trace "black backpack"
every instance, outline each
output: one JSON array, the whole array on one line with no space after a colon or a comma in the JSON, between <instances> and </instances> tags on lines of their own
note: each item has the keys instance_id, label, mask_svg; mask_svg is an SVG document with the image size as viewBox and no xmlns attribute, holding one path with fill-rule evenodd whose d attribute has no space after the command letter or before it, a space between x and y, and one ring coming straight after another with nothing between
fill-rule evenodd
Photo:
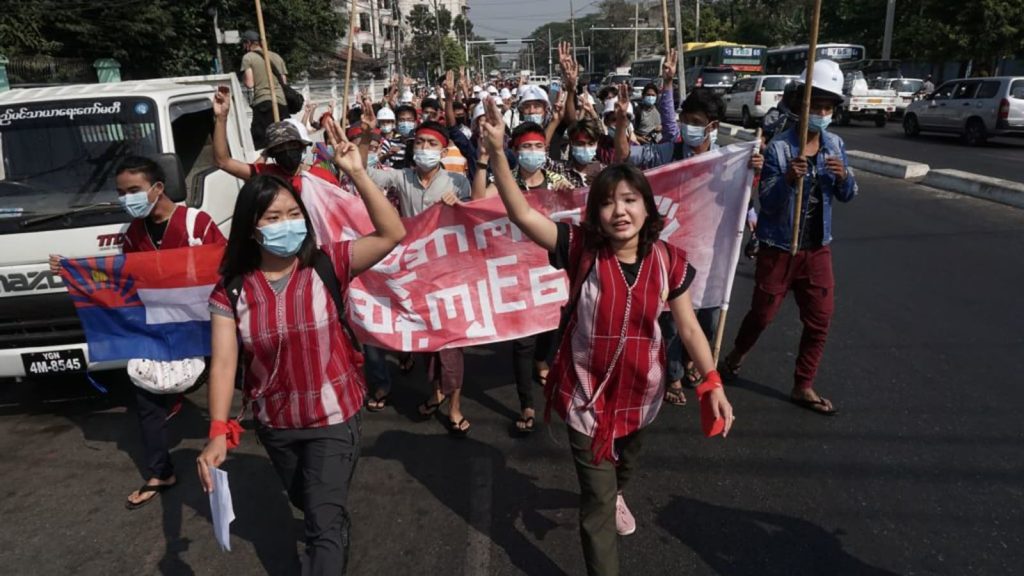
<instances>
[{"instance_id":1,"label":"black backpack","mask_svg":"<svg viewBox=\"0 0 1024 576\"><path fill-rule=\"evenodd\" d=\"M364 352L361 343L357 340L346 319L344 303L341 293L340 284L334 270L334 266L329 257L323 250L317 249L313 259L313 269L328 290L335 304L342 327L355 350L360 353ZM243 276L235 276L224 279L224 284L232 308L237 318L237 304L243 282Z\"/></svg>"}]
</instances>

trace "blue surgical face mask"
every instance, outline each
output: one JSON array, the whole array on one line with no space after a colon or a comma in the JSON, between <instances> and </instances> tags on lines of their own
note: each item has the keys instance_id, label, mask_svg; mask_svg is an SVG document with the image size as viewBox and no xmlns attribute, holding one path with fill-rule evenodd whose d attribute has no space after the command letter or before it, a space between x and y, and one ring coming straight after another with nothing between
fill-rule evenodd
<instances>
[{"instance_id":1,"label":"blue surgical face mask","mask_svg":"<svg viewBox=\"0 0 1024 576\"><path fill-rule=\"evenodd\" d=\"M280 257L288 257L296 254L301 247L307 235L306 221L302 218L299 218L268 224L258 228L260 235L260 244L270 253Z\"/></svg>"},{"instance_id":2,"label":"blue surgical face mask","mask_svg":"<svg viewBox=\"0 0 1024 576\"><path fill-rule=\"evenodd\" d=\"M395 127L394 123L389 122L387 123L382 123L380 126L382 133L386 134L390 134L394 131Z\"/></svg>"},{"instance_id":3,"label":"blue surgical face mask","mask_svg":"<svg viewBox=\"0 0 1024 576\"><path fill-rule=\"evenodd\" d=\"M528 172L534 172L543 166L546 160L546 154L544 151L536 150L523 150L518 153L518 162L520 166Z\"/></svg>"},{"instance_id":4,"label":"blue surgical face mask","mask_svg":"<svg viewBox=\"0 0 1024 576\"><path fill-rule=\"evenodd\" d=\"M379 157L376 152L372 152L367 154L367 167L376 167L379 162Z\"/></svg>"},{"instance_id":5,"label":"blue surgical face mask","mask_svg":"<svg viewBox=\"0 0 1024 576\"><path fill-rule=\"evenodd\" d=\"M542 114L525 114L521 117L523 122L533 122L538 124L543 125L544 115Z\"/></svg>"},{"instance_id":6,"label":"blue surgical face mask","mask_svg":"<svg viewBox=\"0 0 1024 576\"><path fill-rule=\"evenodd\" d=\"M811 114L808 121L808 130L811 132L822 132L826 130L832 121L832 115L825 116L821 115Z\"/></svg>"},{"instance_id":7,"label":"blue surgical face mask","mask_svg":"<svg viewBox=\"0 0 1024 576\"><path fill-rule=\"evenodd\" d=\"M654 96L649 95L643 97L643 104L647 106L652 106L656 104L657 98L658 97Z\"/></svg>"},{"instance_id":8,"label":"blue surgical face mask","mask_svg":"<svg viewBox=\"0 0 1024 576\"><path fill-rule=\"evenodd\" d=\"M403 136L408 136L412 133L416 126L416 122L402 121L397 123L398 132Z\"/></svg>"},{"instance_id":9,"label":"blue surgical face mask","mask_svg":"<svg viewBox=\"0 0 1024 576\"><path fill-rule=\"evenodd\" d=\"M140 191L119 196L119 202L126 213L134 219L145 218L152 212L156 202L150 202L148 198L148 194L152 187L145 191Z\"/></svg>"},{"instance_id":10,"label":"blue surgical face mask","mask_svg":"<svg viewBox=\"0 0 1024 576\"><path fill-rule=\"evenodd\" d=\"M596 146L579 146L575 145L571 147L573 159L580 164L588 164L592 162L596 155Z\"/></svg>"},{"instance_id":11,"label":"blue surgical face mask","mask_svg":"<svg viewBox=\"0 0 1024 576\"><path fill-rule=\"evenodd\" d=\"M441 155L441 150L436 150L421 149L414 151L414 162L421 170L432 170L440 163Z\"/></svg>"},{"instance_id":12,"label":"blue surgical face mask","mask_svg":"<svg viewBox=\"0 0 1024 576\"><path fill-rule=\"evenodd\" d=\"M707 137L705 126L701 126L685 124L685 128L683 134L683 140L686 145L691 148L696 148L702 145Z\"/></svg>"}]
</instances>

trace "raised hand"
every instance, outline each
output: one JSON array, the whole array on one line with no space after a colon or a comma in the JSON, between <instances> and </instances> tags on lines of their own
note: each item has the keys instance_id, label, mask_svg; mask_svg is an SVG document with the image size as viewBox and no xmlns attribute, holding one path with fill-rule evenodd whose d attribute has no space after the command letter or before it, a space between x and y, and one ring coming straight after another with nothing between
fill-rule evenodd
<instances>
[{"instance_id":1,"label":"raised hand","mask_svg":"<svg viewBox=\"0 0 1024 576\"><path fill-rule=\"evenodd\" d=\"M500 112L492 97L485 98L485 115L479 120L480 139L487 151L492 156L502 155L504 151L505 125Z\"/></svg>"},{"instance_id":2,"label":"raised hand","mask_svg":"<svg viewBox=\"0 0 1024 576\"><path fill-rule=\"evenodd\" d=\"M618 86L618 91L615 112L615 118L617 123L628 123L628 113L630 104L629 97L631 91L629 86L627 83L623 83Z\"/></svg>"},{"instance_id":3,"label":"raised hand","mask_svg":"<svg viewBox=\"0 0 1024 576\"><path fill-rule=\"evenodd\" d=\"M446 99L454 99L455 95L455 79L453 70L448 70L443 81L442 87Z\"/></svg>"},{"instance_id":4,"label":"raised hand","mask_svg":"<svg viewBox=\"0 0 1024 576\"><path fill-rule=\"evenodd\" d=\"M372 102L368 96L364 96L362 100L361 107L362 114L361 117L362 122L371 130L376 128L376 116L373 107Z\"/></svg>"},{"instance_id":5,"label":"raised hand","mask_svg":"<svg viewBox=\"0 0 1024 576\"><path fill-rule=\"evenodd\" d=\"M215 117L226 118L230 110L230 89L226 86L218 86L217 90L214 94L213 99L213 110Z\"/></svg>"},{"instance_id":6,"label":"raised hand","mask_svg":"<svg viewBox=\"0 0 1024 576\"><path fill-rule=\"evenodd\" d=\"M334 155L333 160L336 166L346 174L350 176L355 173L364 169L362 157L357 146L351 142L345 141L337 144L334 148Z\"/></svg>"},{"instance_id":7,"label":"raised hand","mask_svg":"<svg viewBox=\"0 0 1024 576\"><path fill-rule=\"evenodd\" d=\"M564 85L566 88L575 91L579 76L579 68L573 53L573 48L571 44L567 42L561 42L559 45L559 61L562 68Z\"/></svg>"},{"instance_id":8,"label":"raised hand","mask_svg":"<svg viewBox=\"0 0 1024 576\"><path fill-rule=\"evenodd\" d=\"M672 82L676 75L678 59L678 54L676 48L671 48L664 61L662 68L662 76L666 86L671 86Z\"/></svg>"}]
</instances>

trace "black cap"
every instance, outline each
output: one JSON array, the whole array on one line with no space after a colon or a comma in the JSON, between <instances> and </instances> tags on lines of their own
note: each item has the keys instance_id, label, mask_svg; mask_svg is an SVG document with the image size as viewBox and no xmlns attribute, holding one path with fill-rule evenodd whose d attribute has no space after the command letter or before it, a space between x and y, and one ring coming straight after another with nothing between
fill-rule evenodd
<instances>
[{"instance_id":1,"label":"black cap","mask_svg":"<svg viewBox=\"0 0 1024 576\"><path fill-rule=\"evenodd\" d=\"M260 38L259 34L255 31L251 30L246 30L242 35L242 40L246 42L260 42Z\"/></svg>"}]
</instances>

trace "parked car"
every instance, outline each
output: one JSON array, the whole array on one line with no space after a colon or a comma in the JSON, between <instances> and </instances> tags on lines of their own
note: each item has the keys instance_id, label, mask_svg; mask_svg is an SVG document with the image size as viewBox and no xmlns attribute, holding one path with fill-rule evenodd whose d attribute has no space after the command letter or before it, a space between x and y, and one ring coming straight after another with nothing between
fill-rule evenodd
<instances>
[{"instance_id":1,"label":"parked car","mask_svg":"<svg viewBox=\"0 0 1024 576\"><path fill-rule=\"evenodd\" d=\"M550 83L548 76L544 75L535 75L528 78L528 83L542 86L546 86Z\"/></svg>"},{"instance_id":2,"label":"parked car","mask_svg":"<svg viewBox=\"0 0 1024 576\"><path fill-rule=\"evenodd\" d=\"M616 86L622 83L630 82L629 81L631 77L629 74L615 73L610 73L606 75L601 83L601 86L607 86L612 85Z\"/></svg>"},{"instance_id":3,"label":"parked car","mask_svg":"<svg viewBox=\"0 0 1024 576\"><path fill-rule=\"evenodd\" d=\"M875 82L873 87L885 90L890 90L895 91L897 95L896 108L896 115L902 115L906 109L914 100L920 99L920 95L924 81L921 79L905 78L887 78Z\"/></svg>"},{"instance_id":4,"label":"parked car","mask_svg":"<svg viewBox=\"0 0 1024 576\"><path fill-rule=\"evenodd\" d=\"M960 134L967 145L981 145L990 137L1015 133L1024 135L1024 76L956 79L943 83L930 95L909 105L903 119L904 132L909 137L916 137L921 131L936 132L948 132Z\"/></svg>"},{"instance_id":5,"label":"parked car","mask_svg":"<svg viewBox=\"0 0 1024 576\"><path fill-rule=\"evenodd\" d=\"M800 77L789 75L759 75L740 79L727 90L723 98L725 102L725 112L724 119L740 119L743 126L748 128L752 127L772 108L776 107L781 99L786 86Z\"/></svg>"}]
</instances>

